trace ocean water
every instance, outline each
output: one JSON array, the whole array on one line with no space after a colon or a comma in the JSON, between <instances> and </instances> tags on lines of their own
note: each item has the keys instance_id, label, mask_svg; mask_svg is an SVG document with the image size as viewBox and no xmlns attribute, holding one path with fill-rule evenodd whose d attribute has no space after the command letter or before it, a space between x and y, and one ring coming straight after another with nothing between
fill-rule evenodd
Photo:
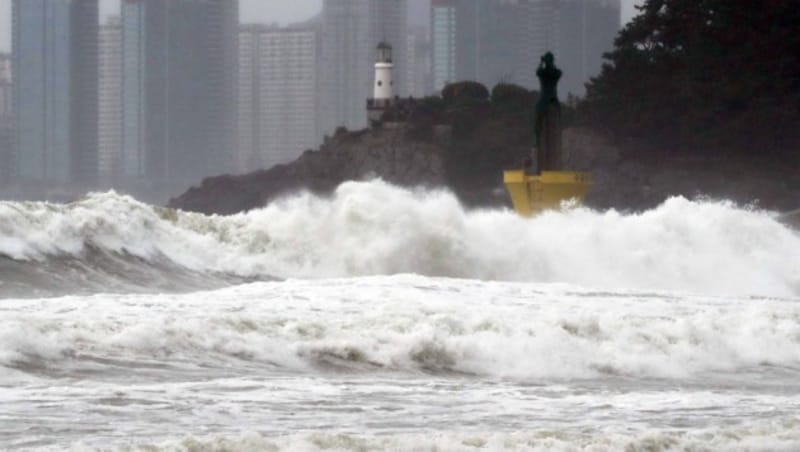
<instances>
[{"instance_id":1,"label":"ocean water","mask_svg":"<svg viewBox=\"0 0 800 452\"><path fill-rule=\"evenodd\" d=\"M380 450L747 451L800 450L800 233L781 223L776 214L723 201L673 198L651 211L632 213L571 208L525 220L506 210L465 211L447 191L405 190L377 181L344 184L329 198L300 194L234 217L206 216L153 207L113 193L95 194L69 205L0 202L0 450L355 451Z\"/></svg>"}]
</instances>

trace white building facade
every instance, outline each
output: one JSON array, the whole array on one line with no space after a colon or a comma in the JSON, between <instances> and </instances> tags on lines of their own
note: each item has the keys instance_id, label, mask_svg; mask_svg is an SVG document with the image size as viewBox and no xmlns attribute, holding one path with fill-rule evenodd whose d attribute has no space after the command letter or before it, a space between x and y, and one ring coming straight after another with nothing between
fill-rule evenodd
<instances>
[{"instance_id":1,"label":"white building facade","mask_svg":"<svg viewBox=\"0 0 800 452\"><path fill-rule=\"evenodd\" d=\"M119 176L122 151L122 32L121 19L117 17L110 17L106 23L100 26L98 40L99 49L98 62L99 73L98 112L98 174L101 187L111 187Z\"/></svg>"},{"instance_id":2,"label":"white building facade","mask_svg":"<svg viewBox=\"0 0 800 452\"><path fill-rule=\"evenodd\" d=\"M13 84L11 62L11 55L0 52L0 187L9 186L13 181L15 165L14 133L15 135L13 112Z\"/></svg>"},{"instance_id":3,"label":"white building facade","mask_svg":"<svg viewBox=\"0 0 800 452\"><path fill-rule=\"evenodd\" d=\"M11 55L3 53L0 53L0 117L7 117L13 115L13 91L11 61Z\"/></svg>"},{"instance_id":4,"label":"white building facade","mask_svg":"<svg viewBox=\"0 0 800 452\"><path fill-rule=\"evenodd\" d=\"M431 40L433 89L438 92L447 84L456 81L456 34L457 30L456 15L456 4L454 0L433 0L431 7Z\"/></svg>"},{"instance_id":5,"label":"white building facade","mask_svg":"<svg viewBox=\"0 0 800 452\"><path fill-rule=\"evenodd\" d=\"M412 97L419 98L432 94L430 42L429 34L426 28L422 27L414 27L409 29L407 43L406 69L403 76L406 82L407 95Z\"/></svg>"},{"instance_id":6,"label":"white building facade","mask_svg":"<svg viewBox=\"0 0 800 452\"><path fill-rule=\"evenodd\" d=\"M238 172L247 172L290 162L307 150L315 148L321 143L321 133L317 124L318 95L317 66L319 45L317 31L309 27L291 27L283 28L261 25L242 25L239 31L239 149L237 161Z\"/></svg>"}]
</instances>

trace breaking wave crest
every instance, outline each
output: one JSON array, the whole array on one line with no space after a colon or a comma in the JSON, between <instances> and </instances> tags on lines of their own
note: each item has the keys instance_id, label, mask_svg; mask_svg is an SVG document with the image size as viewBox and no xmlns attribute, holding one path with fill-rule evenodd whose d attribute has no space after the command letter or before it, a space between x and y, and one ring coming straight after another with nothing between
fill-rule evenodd
<instances>
[{"instance_id":1,"label":"breaking wave crest","mask_svg":"<svg viewBox=\"0 0 800 452\"><path fill-rule=\"evenodd\" d=\"M693 201L675 197L654 209L640 213L600 212L584 208L574 208L524 219L507 210L468 211L449 192L401 189L379 181L343 183L329 199L302 193L249 212L226 217L195 214L150 206L114 193L94 194L68 205L0 202L0 295L46 292L54 284L66 291L80 289L91 292L214 287L242 279L346 277L405 273L490 280L573 283L592 287L665 289L705 293L793 295L800 294L800 236L766 212L738 207L729 202Z\"/></svg>"},{"instance_id":2,"label":"breaking wave crest","mask_svg":"<svg viewBox=\"0 0 800 452\"><path fill-rule=\"evenodd\" d=\"M389 277L355 278L310 282L301 280L251 284L220 290L188 294L99 296L64 299L9 300L3 305L19 314L0 319L0 367L36 373L81 372L98 367L120 369L147 369L150 365L187 366L202 362L207 375L212 368L247 367L305 373L355 373L394 372L418 374L490 376L515 379L630 378L658 378L677 379L714 374L735 378L757 372L794 379L800 374L800 309L796 299L766 299L676 296L630 292L602 293L562 286L470 281L406 275Z\"/></svg>"}]
</instances>

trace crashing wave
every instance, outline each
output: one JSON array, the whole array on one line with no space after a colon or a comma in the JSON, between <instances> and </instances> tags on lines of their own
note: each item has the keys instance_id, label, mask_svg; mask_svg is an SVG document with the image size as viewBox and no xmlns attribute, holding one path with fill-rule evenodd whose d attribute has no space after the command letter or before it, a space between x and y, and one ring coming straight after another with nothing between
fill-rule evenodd
<instances>
[{"instance_id":1,"label":"crashing wave","mask_svg":"<svg viewBox=\"0 0 800 452\"><path fill-rule=\"evenodd\" d=\"M572 208L525 219L506 209L467 211L446 191L402 189L379 181L344 183L328 198L301 193L253 211L231 216L206 216L150 206L114 193L93 194L78 202L64 205L0 202L0 295L16 282L34 279L26 287L35 289L40 282L32 276L43 271L80 284L86 275L97 275L96 290L102 291L104 278L143 288L158 286L153 280L179 278L181 273L259 279L267 277L288 278L349 277L405 273L477 279L534 282L562 282L602 288L635 288L677 290L705 293L788 295L800 294L800 236L770 213L736 206L731 203L673 198L653 210L637 213ZM192 277L184 286L192 286L197 278ZM124 276L138 271L142 277Z\"/></svg>"}]
</instances>

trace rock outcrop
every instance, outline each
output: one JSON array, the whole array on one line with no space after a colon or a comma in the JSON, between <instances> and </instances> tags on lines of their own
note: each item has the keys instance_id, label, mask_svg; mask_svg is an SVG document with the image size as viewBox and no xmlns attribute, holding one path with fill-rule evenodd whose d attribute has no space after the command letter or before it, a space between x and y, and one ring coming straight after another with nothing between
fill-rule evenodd
<instances>
[{"instance_id":1,"label":"rock outcrop","mask_svg":"<svg viewBox=\"0 0 800 452\"><path fill-rule=\"evenodd\" d=\"M169 203L171 207L211 214L230 214L264 206L272 200L295 191L306 190L321 194L330 193L344 181L378 178L400 186L449 187L466 205L488 207L510 205L502 182L502 167L513 167L525 155L524 131L499 128L496 122L480 124L468 138L453 137L449 126L436 126L433 132L420 138L402 123L390 123L381 128L354 132L341 132L326 141L319 150L306 152L294 162L245 175L212 177ZM643 151L632 145L622 149L603 136L588 129L571 128L564 131L563 144L567 169L593 172L594 184L586 201L589 206L603 209L640 210L656 206L671 196L704 197L732 200L740 204L754 204L766 209L789 211L800 207L800 169L767 160L755 162L752 155L698 156L685 152Z\"/></svg>"},{"instance_id":2,"label":"rock outcrop","mask_svg":"<svg viewBox=\"0 0 800 452\"><path fill-rule=\"evenodd\" d=\"M172 207L210 214L231 214L263 206L278 197L295 191L306 190L321 194L330 192L343 182L350 180L360 180L379 177L388 182L403 186L445 186L444 149L438 143L406 139L406 129L400 124L388 124L382 128L353 132L341 132L326 141L318 151L307 151L294 162L244 175L227 175L205 179L199 187L193 188L168 203Z\"/></svg>"}]
</instances>

